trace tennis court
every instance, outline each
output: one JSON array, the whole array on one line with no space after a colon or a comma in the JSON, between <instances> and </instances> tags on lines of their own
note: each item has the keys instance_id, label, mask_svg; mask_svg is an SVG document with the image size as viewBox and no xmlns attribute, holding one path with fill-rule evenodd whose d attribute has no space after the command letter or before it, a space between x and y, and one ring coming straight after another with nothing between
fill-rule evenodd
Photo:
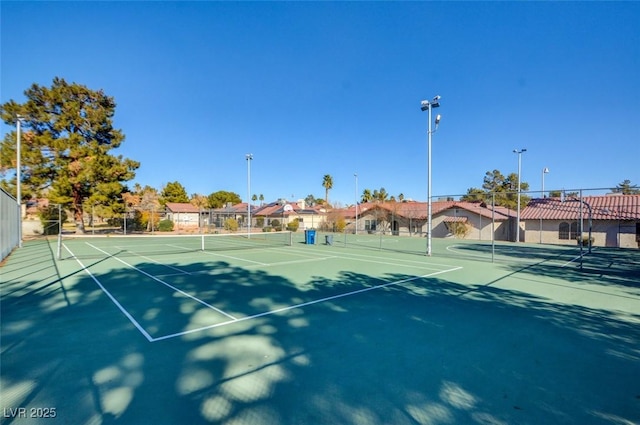
<instances>
[{"instance_id":1,"label":"tennis court","mask_svg":"<svg viewBox=\"0 0 640 425\"><path fill-rule=\"evenodd\" d=\"M2 349L2 423L135 424L219 424L538 424L542 423L627 424L640 423L640 256L637 250L600 249L581 253L579 247L501 244L435 239L433 257L422 256L426 239L371 235L318 235L318 244L306 245L302 234L284 232L271 235L216 235L180 237L90 237L27 241L1 267Z\"/></svg>"}]
</instances>

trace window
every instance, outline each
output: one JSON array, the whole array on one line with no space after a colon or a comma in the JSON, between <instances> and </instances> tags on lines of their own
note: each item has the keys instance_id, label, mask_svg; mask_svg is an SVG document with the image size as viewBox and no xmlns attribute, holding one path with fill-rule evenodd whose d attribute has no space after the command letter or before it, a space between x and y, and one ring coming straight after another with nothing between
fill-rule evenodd
<instances>
[{"instance_id":1,"label":"window","mask_svg":"<svg viewBox=\"0 0 640 425\"><path fill-rule=\"evenodd\" d=\"M567 240L569 239L569 235L570 227L568 223L564 222L561 222L559 226L559 239L562 240Z\"/></svg>"},{"instance_id":2,"label":"window","mask_svg":"<svg viewBox=\"0 0 640 425\"><path fill-rule=\"evenodd\" d=\"M577 221L570 224L565 222L561 222L559 226L559 236L558 236L560 240L570 240L575 239L579 236L580 232L580 227Z\"/></svg>"},{"instance_id":3,"label":"window","mask_svg":"<svg viewBox=\"0 0 640 425\"><path fill-rule=\"evenodd\" d=\"M376 229L376 220L365 220L365 230L370 231L375 231Z\"/></svg>"}]
</instances>

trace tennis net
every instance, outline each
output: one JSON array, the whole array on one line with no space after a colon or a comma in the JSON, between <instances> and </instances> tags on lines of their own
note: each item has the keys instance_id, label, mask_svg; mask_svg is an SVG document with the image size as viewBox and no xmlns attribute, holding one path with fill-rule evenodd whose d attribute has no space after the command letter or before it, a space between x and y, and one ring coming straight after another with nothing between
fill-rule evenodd
<instances>
[{"instance_id":1,"label":"tennis net","mask_svg":"<svg viewBox=\"0 0 640 425\"><path fill-rule=\"evenodd\" d=\"M175 254L202 251L226 251L261 248L289 246L292 244L292 232L288 231L276 232L222 234L172 235L62 235L58 238L57 254L59 259L78 258L99 258L107 256L147 255Z\"/></svg>"}]
</instances>

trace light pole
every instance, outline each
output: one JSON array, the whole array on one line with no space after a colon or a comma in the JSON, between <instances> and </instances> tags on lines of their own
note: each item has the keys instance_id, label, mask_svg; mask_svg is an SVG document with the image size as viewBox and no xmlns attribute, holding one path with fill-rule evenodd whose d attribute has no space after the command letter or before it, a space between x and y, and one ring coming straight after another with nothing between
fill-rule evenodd
<instances>
[{"instance_id":1,"label":"light pole","mask_svg":"<svg viewBox=\"0 0 640 425\"><path fill-rule=\"evenodd\" d=\"M427 250L426 255L431 257L432 249L432 234L432 210L431 187L431 177L432 173L431 160L431 151L432 133L436 131L440 120L441 115L437 115L435 122L436 128L432 132L432 109L440 106L439 101L441 96L437 95L431 101L425 100L421 101L421 111L428 111L428 171L427 196L428 200L427 223Z\"/></svg>"},{"instance_id":2,"label":"light pole","mask_svg":"<svg viewBox=\"0 0 640 425\"><path fill-rule=\"evenodd\" d=\"M354 202L355 200L355 235L357 235L358 229L358 195L357 197L358 191L358 177L357 173L354 173L355 183Z\"/></svg>"},{"instance_id":3,"label":"light pole","mask_svg":"<svg viewBox=\"0 0 640 425\"><path fill-rule=\"evenodd\" d=\"M518 155L518 166L517 189L517 216L516 239L516 243L519 243L520 239L519 234L520 236L520 209L521 187L521 159L522 153L526 152L527 148L523 148L519 150L515 149L512 151Z\"/></svg>"},{"instance_id":4,"label":"light pole","mask_svg":"<svg viewBox=\"0 0 640 425\"><path fill-rule=\"evenodd\" d=\"M542 187L541 198L545 199L545 183L544 185L545 179L545 174L550 172L549 168L545 167L542 170ZM540 214L540 243L542 243L542 231L543 221L542 214Z\"/></svg>"},{"instance_id":5,"label":"light pole","mask_svg":"<svg viewBox=\"0 0 640 425\"><path fill-rule=\"evenodd\" d=\"M247 211L248 215L247 230L247 235L250 239L251 217L250 193L250 165L253 158L253 154L246 154L245 157L247 161Z\"/></svg>"},{"instance_id":6,"label":"light pole","mask_svg":"<svg viewBox=\"0 0 640 425\"><path fill-rule=\"evenodd\" d=\"M23 117L19 114L15 116L17 117L16 126L16 136L17 140L16 151L16 194L18 210L18 235L19 245L20 249L23 245L22 238L22 224L21 191L21 124Z\"/></svg>"}]
</instances>

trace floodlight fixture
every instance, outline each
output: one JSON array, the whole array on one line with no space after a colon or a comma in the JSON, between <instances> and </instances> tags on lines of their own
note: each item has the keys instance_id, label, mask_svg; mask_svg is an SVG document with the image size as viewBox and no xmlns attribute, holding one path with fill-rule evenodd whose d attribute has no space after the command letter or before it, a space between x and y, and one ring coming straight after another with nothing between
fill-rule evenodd
<instances>
[{"instance_id":1,"label":"floodlight fixture","mask_svg":"<svg viewBox=\"0 0 640 425\"><path fill-rule=\"evenodd\" d=\"M426 100L422 100L421 103L421 110L424 111L428 110L430 108L435 108L440 106L439 101L442 97L440 95L436 95L431 101Z\"/></svg>"}]
</instances>

